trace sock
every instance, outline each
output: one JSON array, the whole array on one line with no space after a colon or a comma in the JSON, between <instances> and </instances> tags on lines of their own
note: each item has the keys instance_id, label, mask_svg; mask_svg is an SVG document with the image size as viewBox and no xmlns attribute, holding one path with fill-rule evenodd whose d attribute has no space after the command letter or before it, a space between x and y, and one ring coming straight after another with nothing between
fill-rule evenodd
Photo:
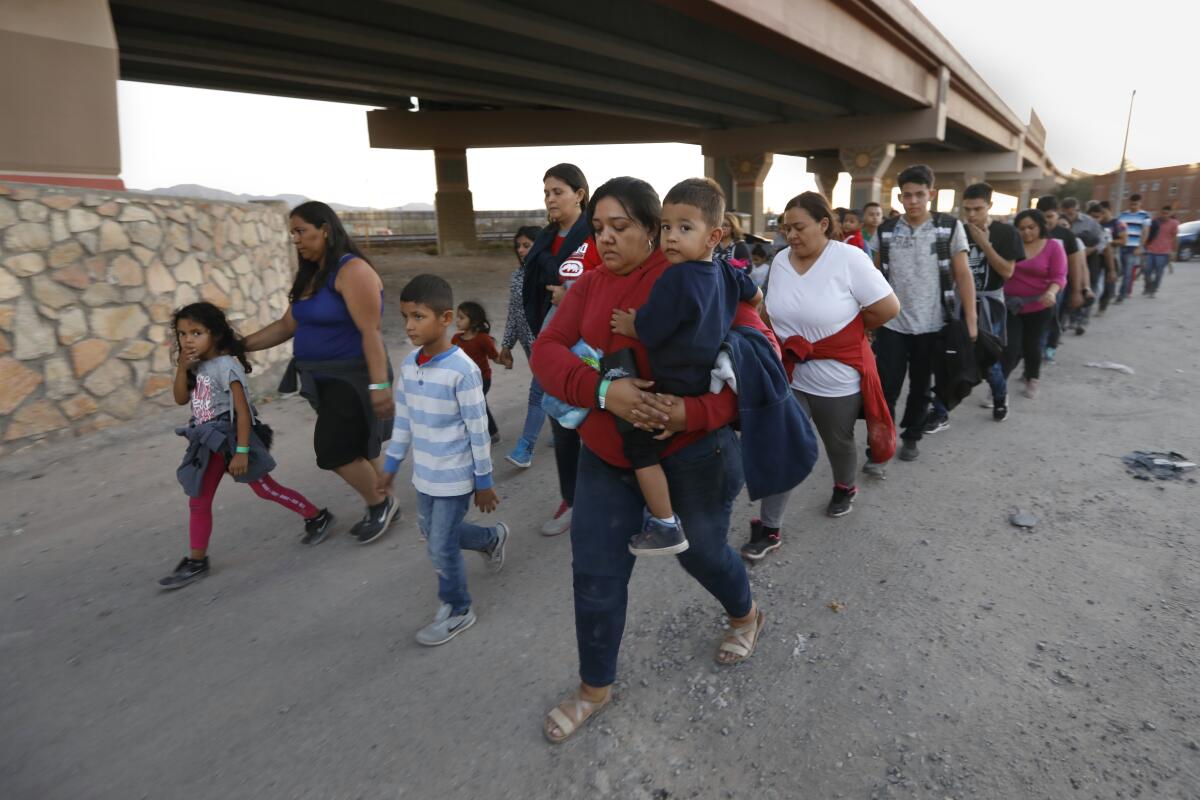
<instances>
[{"instance_id":1,"label":"sock","mask_svg":"<svg viewBox=\"0 0 1200 800\"><path fill-rule=\"evenodd\" d=\"M764 525L761 529L764 535L771 538L778 538L780 534L780 527L770 527Z\"/></svg>"},{"instance_id":2,"label":"sock","mask_svg":"<svg viewBox=\"0 0 1200 800\"><path fill-rule=\"evenodd\" d=\"M659 522L665 525L675 526L678 524L676 515L672 514L672 515L669 519L663 518L659 518L655 517L654 519Z\"/></svg>"}]
</instances>

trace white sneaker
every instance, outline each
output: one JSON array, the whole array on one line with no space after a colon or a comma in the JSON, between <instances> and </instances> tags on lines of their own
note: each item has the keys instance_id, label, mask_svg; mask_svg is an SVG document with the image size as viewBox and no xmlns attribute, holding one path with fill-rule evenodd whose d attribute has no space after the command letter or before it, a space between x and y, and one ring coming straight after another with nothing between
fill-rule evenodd
<instances>
[{"instance_id":1,"label":"white sneaker","mask_svg":"<svg viewBox=\"0 0 1200 800\"><path fill-rule=\"evenodd\" d=\"M568 532L571 528L572 512L572 508L563 501L560 505L554 516L542 526L541 531L542 535L547 536L557 536Z\"/></svg>"},{"instance_id":2,"label":"white sneaker","mask_svg":"<svg viewBox=\"0 0 1200 800\"><path fill-rule=\"evenodd\" d=\"M416 641L420 644L427 646L437 646L445 643L476 623L476 615L470 608L463 614L452 617L452 607L448 604L442 604L435 615L434 621L419 631L416 635Z\"/></svg>"},{"instance_id":3,"label":"white sneaker","mask_svg":"<svg viewBox=\"0 0 1200 800\"><path fill-rule=\"evenodd\" d=\"M982 398L981 397L980 406L982 408L989 409L993 408L994 403L993 398L990 392Z\"/></svg>"}]
</instances>

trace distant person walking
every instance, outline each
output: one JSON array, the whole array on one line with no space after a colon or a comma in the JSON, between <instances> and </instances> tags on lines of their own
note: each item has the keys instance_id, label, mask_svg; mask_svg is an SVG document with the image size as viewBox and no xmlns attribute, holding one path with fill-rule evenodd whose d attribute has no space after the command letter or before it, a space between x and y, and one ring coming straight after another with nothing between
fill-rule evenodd
<instances>
[{"instance_id":1,"label":"distant person walking","mask_svg":"<svg viewBox=\"0 0 1200 800\"><path fill-rule=\"evenodd\" d=\"M751 251L746 242L739 218L733 212L725 212L721 227L722 239L714 251L714 261L723 260L731 266L740 269L751 269Z\"/></svg>"},{"instance_id":2,"label":"distant person walking","mask_svg":"<svg viewBox=\"0 0 1200 800\"><path fill-rule=\"evenodd\" d=\"M1008 307L1008 337L1005 356L1005 378L1010 375L1018 363L1024 361L1024 396L1033 400L1038 388L1043 353L1041 345L1042 334L1054 313L1059 295L1067 281L1067 260L1065 252L1057 240L1049 238L1049 229L1044 215L1035 209L1026 209L1016 216L1016 226L1022 240L1024 258L1017 261L1012 276L1005 285L1006 303Z\"/></svg>"},{"instance_id":3,"label":"distant person walking","mask_svg":"<svg viewBox=\"0 0 1200 800\"><path fill-rule=\"evenodd\" d=\"M535 226L522 226L514 236L513 245L519 264L510 277L510 289L507 316L499 354L498 363L511 370L514 364L512 349L514 345L519 343L529 359L534 338L525 315L523 294L525 270L524 261L541 230ZM531 375L526 414L521 436L518 442L519 454L515 449L508 459L511 463L524 468L531 466L533 453L546 417L541 404L543 392L537 380ZM519 456L521 460L513 460Z\"/></svg>"},{"instance_id":4,"label":"distant person walking","mask_svg":"<svg viewBox=\"0 0 1200 800\"><path fill-rule=\"evenodd\" d=\"M393 411L391 384L392 374L381 331L383 285L379 276L349 236L336 213L327 204L311 200L294 208L289 219L292 240L297 249L299 267L289 294L290 305L281 318L244 339L247 352L269 349L293 339L294 356L279 390L287 392L299 390L318 413L313 439L317 463L321 469L334 471L363 498L367 511L350 533L363 545L382 537L399 511L395 499L377 489L378 473L372 461L378 457L391 426ZM327 523L305 534L304 543L317 544L325 538L333 521L331 515Z\"/></svg>"},{"instance_id":5,"label":"distant person walking","mask_svg":"<svg viewBox=\"0 0 1200 800\"><path fill-rule=\"evenodd\" d=\"M1148 297L1155 297L1161 283L1163 275L1176 251L1179 222L1171 216L1172 206L1166 205L1161 208L1156 218L1152 221L1145 243L1146 259L1147 265L1144 292Z\"/></svg>"},{"instance_id":6,"label":"distant person walking","mask_svg":"<svg viewBox=\"0 0 1200 800\"><path fill-rule=\"evenodd\" d=\"M1117 219L1125 225L1126 237L1121 249L1121 291L1116 302L1121 302L1132 295L1133 285L1138 268L1142 261L1144 234L1148 232L1152 219L1151 215L1141 207L1142 195L1134 192L1129 198L1130 204L1129 208L1121 213Z\"/></svg>"}]
</instances>

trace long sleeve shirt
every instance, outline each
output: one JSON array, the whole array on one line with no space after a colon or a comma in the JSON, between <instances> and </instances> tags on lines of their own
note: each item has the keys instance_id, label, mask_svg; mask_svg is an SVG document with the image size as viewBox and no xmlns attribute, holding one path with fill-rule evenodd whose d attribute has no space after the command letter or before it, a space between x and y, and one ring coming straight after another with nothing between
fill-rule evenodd
<instances>
[{"instance_id":1,"label":"long sleeve shirt","mask_svg":"<svg viewBox=\"0 0 1200 800\"><path fill-rule=\"evenodd\" d=\"M518 267L512 274L510 281L509 303L503 336L501 342L501 349L511 349L518 341L528 353L533 341L533 336L525 316L523 296L524 276L524 267Z\"/></svg>"},{"instance_id":2,"label":"long sleeve shirt","mask_svg":"<svg viewBox=\"0 0 1200 800\"><path fill-rule=\"evenodd\" d=\"M420 493L437 497L455 497L493 487L487 415L480 370L459 347L452 347L421 365L416 361L421 349L414 350L402 363L395 391L395 412L392 438L386 450L384 472L395 473L411 449L413 453L413 484Z\"/></svg>"}]
</instances>

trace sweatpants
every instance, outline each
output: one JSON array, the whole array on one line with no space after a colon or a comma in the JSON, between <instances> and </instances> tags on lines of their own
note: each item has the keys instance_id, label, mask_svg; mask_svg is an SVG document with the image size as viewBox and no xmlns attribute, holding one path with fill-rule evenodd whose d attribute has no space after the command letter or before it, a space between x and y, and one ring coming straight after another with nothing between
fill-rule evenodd
<instances>
[{"instance_id":1,"label":"sweatpants","mask_svg":"<svg viewBox=\"0 0 1200 800\"><path fill-rule=\"evenodd\" d=\"M835 485L853 488L857 469L857 455L854 436L855 426L862 408L862 397L860 393L839 397L826 397L793 390L800 404L809 415L821 438L827 456L831 464ZM764 497L760 506L760 520L765 527L780 529L791 491Z\"/></svg>"},{"instance_id":2,"label":"sweatpants","mask_svg":"<svg viewBox=\"0 0 1200 800\"><path fill-rule=\"evenodd\" d=\"M212 505L215 494L222 478L226 473L226 461L220 453L212 453L202 480L201 495L197 497L189 497L189 532L190 548L194 550L207 550L213 527ZM269 474L247 485L260 498L277 503L306 519L316 516L320 511L308 499L294 490L280 485Z\"/></svg>"}]
</instances>

